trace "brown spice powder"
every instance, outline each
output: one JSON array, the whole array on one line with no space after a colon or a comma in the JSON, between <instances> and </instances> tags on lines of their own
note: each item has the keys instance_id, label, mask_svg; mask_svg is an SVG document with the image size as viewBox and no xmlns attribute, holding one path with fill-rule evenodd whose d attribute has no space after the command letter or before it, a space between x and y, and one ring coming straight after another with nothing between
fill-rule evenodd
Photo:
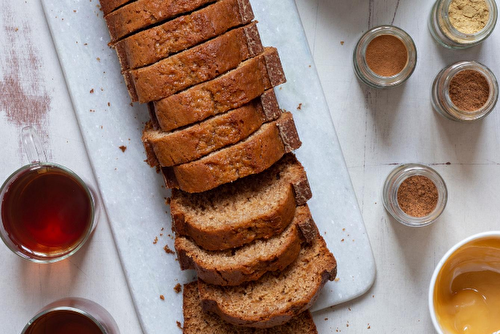
<instances>
[{"instance_id":1,"label":"brown spice powder","mask_svg":"<svg viewBox=\"0 0 500 334\"><path fill-rule=\"evenodd\" d=\"M400 186L397 193L397 199L399 207L408 215L414 217L423 217L428 215L436 208L439 195L436 185L428 178L420 175L412 176L404 180Z\"/></svg>"},{"instance_id":2,"label":"brown spice powder","mask_svg":"<svg viewBox=\"0 0 500 334\"><path fill-rule=\"evenodd\" d=\"M488 100L490 93L490 88L487 79L480 72L473 70L463 70L456 74L452 79L449 86L449 96L454 105L459 109L465 111L476 111L485 105Z\"/></svg>"},{"instance_id":3,"label":"brown spice powder","mask_svg":"<svg viewBox=\"0 0 500 334\"><path fill-rule=\"evenodd\" d=\"M408 61L408 52L403 42L397 37L390 35L381 35L372 40L367 47L365 55L367 64L371 70L379 76L388 77L396 75L402 71L405 68Z\"/></svg>"}]
</instances>

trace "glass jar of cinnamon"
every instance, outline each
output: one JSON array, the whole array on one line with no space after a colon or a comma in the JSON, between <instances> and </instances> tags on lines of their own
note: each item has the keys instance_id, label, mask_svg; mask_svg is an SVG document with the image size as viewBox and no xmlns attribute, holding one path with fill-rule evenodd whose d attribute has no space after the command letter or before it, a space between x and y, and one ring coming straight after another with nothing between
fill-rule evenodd
<instances>
[{"instance_id":1,"label":"glass jar of cinnamon","mask_svg":"<svg viewBox=\"0 0 500 334\"><path fill-rule=\"evenodd\" d=\"M499 93L498 83L495 76L489 68L475 61L462 61L453 64L440 71L433 84L432 91L432 104L434 109L441 115L447 118L455 121L466 122L475 121L486 117L494 108L497 102Z\"/></svg>"},{"instance_id":2,"label":"glass jar of cinnamon","mask_svg":"<svg viewBox=\"0 0 500 334\"><path fill-rule=\"evenodd\" d=\"M434 39L440 44L445 47L453 49L462 49L474 46L484 41L493 31L496 25L498 12L495 0L465 0L465 5L463 0L437 0L432 8L429 21L429 29Z\"/></svg>"},{"instance_id":3,"label":"glass jar of cinnamon","mask_svg":"<svg viewBox=\"0 0 500 334\"><path fill-rule=\"evenodd\" d=\"M392 217L402 224L411 227L421 227L429 225L436 221L445 209L447 202L447 188L445 183L441 176L433 169L427 166L419 164L405 164L396 168L390 173L385 182L383 190L383 199L384 207Z\"/></svg>"},{"instance_id":4,"label":"glass jar of cinnamon","mask_svg":"<svg viewBox=\"0 0 500 334\"><path fill-rule=\"evenodd\" d=\"M371 87L378 88L385 88L397 86L406 81L412 74L416 66L417 58L417 51L414 43L411 37L403 30L394 26L387 25L373 28L364 34L359 40L354 50L353 59L355 73L360 80Z\"/></svg>"}]
</instances>

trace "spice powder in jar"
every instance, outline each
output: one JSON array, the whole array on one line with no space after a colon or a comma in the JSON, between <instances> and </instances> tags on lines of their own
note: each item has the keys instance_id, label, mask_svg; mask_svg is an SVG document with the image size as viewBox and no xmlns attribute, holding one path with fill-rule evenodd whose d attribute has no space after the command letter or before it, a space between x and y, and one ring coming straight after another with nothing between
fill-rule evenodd
<instances>
[{"instance_id":1,"label":"spice powder in jar","mask_svg":"<svg viewBox=\"0 0 500 334\"><path fill-rule=\"evenodd\" d=\"M487 103L490 93L490 88L487 79L480 72L473 70L464 70L459 72L451 79L449 87L449 95L452 102L457 108L463 111L473 112L479 110Z\"/></svg>"},{"instance_id":2,"label":"spice powder in jar","mask_svg":"<svg viewBox=\"0 0 500 334\"><path fill-rule=\"evenodd\" d=\"M406 66L408 62L408 51L402 41L397 37L390 35L382 35L373 39L368 45L366 51L366 62L369 68L376 74L383 77L390 77L399 74Z\"/></svg>"},{"instance_id":3,"label":"spice powder in jar","mask_svg":"<svg viewBox=\"0 0 500 334\"><path fill-rule=\"evenodd\" d=\"M449 19L454 28L460 32L466 34L476 34L485 28L488 22L490 13L489 12L489 8L485 0L452 0L448 9Z\"/></svg>"},{"instance_id":4,"label":"spice powder in jar","mask_svg":"<svg viewBox=\"0 0 500 334\"><path fill-rule=\"evenodd\" d=\"M397 198L398 204L402 211L408 215L414 217L425 217L433 212L437 205L439 197L437 187L428 177L420 175L416 175L406 178L401 184L397 192Z\"/></svg>"}]
</instances>

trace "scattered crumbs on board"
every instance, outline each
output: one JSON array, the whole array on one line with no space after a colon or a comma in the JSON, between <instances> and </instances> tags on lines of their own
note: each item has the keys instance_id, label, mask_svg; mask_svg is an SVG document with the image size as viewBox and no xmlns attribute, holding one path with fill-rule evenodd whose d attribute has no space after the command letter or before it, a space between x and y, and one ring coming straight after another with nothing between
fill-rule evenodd
<instances>
[{"instance_id":1,"label":"scattered crumbs on board","mask_svg":"<svg viewBox=\"0 0 500 334\"><path fill-rule=\"evenodd\" d=\"M125 152L127 148L126 146L122 145L123 146L119 146L119 149L123 152Z\"/></svg>"},{"instance_id":2,"label":"scattered crumbs on board","mask_svg":"<svg viewBox=\"0 0 500 334\"><path fill-rule=\"evenodd\" d=\"M325 321L329 321L328 320L327 316L326 318L324 318Z\"/></svg>"},{"instance_id":3,"label":"scattered crumbs on board","mask_svg":"<svg viewBox=\"0 0 500 334\"><path fill-rule=\"evenodd\" d=\"M160 295L160 299L162 300L166 300L165 299L164 295Z\"/></svg>"},{"instance_id":4,"label":"scattered crumbs on board","mask_svg":"<svg viewBox=\"0 0 500 334\"><path fill-rule=\"evenodd\" d=\"M182 287L180 283L177 283L174 288L174 290L177 294L181 292L182 291Z\"/></svg>"},{"instance_id":5,"label":"scattered crumbs on board","mask_svg":"<svg viewBox=\"0 0 500 334\"><path fill-rule=\"evenodd\" d=\"M344 45L345 42L344 41L340 41L340 44L343 45Z\"/></svg>"},{"instance_id":6,"label":"scattered crumbs on board","mask_svg":"<svg viewBox=\"0 0 500 334\"><path fill-rule=\"evenodd\" d=\"M336 282L337 282L341 279L338 277L337 277L333 280Z\"/></svg>"},{"instance_id":7,"label":"scattered crumbs on board","mask_svg":"<svg viewBox=\"0 0 500 334\"><path fill-rule=\"evenodd\" d=\"M178 321L176 321L177 327L181 329L182 331L183 329L183 328L180 322Z\"/></svg>"},{"instance_id":8,"label":"scattered crumbs on board","mask_svg":"<svg viewBox=\"0 0 500 334\"><path fill-rule=\"evenodd\" d=\"M302 109L302 105L304 104L300 103L299 104L297 108L297 110L301 110Z\"/></svg>"},{"instance_id":9,"label":"scattered crumbs on board","mask_svg":"<svg viewBox=\"0 0 500 334\"><path fill-rule=\"evenodd\" d=\"M94 93L94 89L92 88L90 91L91 94Z\"/></svg>"},{"instance_id":10,"label":"scattered crumbs on board","mask_svg":"<svg viewBox=\"0 0 500 334\"><path fill-rule=\"evenodd\" d=\"M371 327L369 323L367 325L367 329L371 329Z\"/></svg>"},{"instance_id":11,"label":"scattered crumbs on board","mask_svg":"<svg viewBox=\"0 0 500 334\"><path fill-rule=\"evenodd\" d=\"M110 102L107 103L108 107L112 106L111 105Z\"/></svg>"},{"instance_id":12,"label":"scattered crumbs on board","mask_svg":"<svg viewBox=\"0 0 500 334\"><path fill-rule=\"evenodd\" d=\"M165 245L163 249L164 249L164 251L168 254L175 254L175 252L171 249L170 248L168 245L169 244Z\"/></svg>"},{"instance_id":13,"label":"scattered crumbs on board","mask_svg":"<svg viewBox=\"0 0 500 334\"><path fill-rule=\"evenodd\" d=\"M153 244L157 244L158 240L158 237L156 236L153 242Z\"/></svg>"},{"instance_id":14,"label":"scattered crumbs on board","mask_svg":"<svg viewBox=\"0 0 500 334\"><path fill-rule=\"evenodd\" d=\"M97 57L96 59L99 63L101 59L100 58L100 57Z\"/></svg>"}]
</instances>

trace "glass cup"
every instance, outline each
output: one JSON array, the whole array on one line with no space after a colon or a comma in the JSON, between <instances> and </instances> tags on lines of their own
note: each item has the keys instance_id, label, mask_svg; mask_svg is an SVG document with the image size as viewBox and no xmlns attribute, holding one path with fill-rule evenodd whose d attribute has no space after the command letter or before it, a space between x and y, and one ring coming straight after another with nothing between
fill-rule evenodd
<instances>
[{"instance_id":1,"label":"glass cup","mask_svg":"<svg viewBox=\"0 0 500 334\"><path fill-rule=\"evenodd\" d=\"M24 259L39 263L53 263L64 259L72 255L80 249L90 237L97 224L100 211L100 202L95 191L76 174L66 167L47 161L46 156L36 133L32 127L24 127L22 131L22 146L30 163L20 168L9 176L0 189L0 237L11 251Z\"/></svg>"},{"instance_id":2,"label":"glass cup","mask_svg":"<svg viewBox=\"0 0 500 334\"><path fill-rule=\"evenodd\" d=\"M52 303L41 309L25 326L21 334L36 334L47 333L50 329L55 334L70 333L74 330L94 334L120 334L117 324L108 311L98 304L89 300L81 298L65 298Z\"/></svg>"}]
</instances>

